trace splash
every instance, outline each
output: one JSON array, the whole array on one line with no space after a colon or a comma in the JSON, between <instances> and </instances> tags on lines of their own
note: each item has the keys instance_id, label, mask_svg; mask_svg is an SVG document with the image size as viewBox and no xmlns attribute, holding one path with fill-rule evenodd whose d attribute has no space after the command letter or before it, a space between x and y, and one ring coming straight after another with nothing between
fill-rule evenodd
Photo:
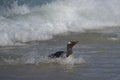
<instances>
[{"instance_id":1,"label":"splash","mask_svg":"<svg viewBox=\"0 0 120 80\"><path fill-rule=\"evenodd\" d=\"M56 0L58 1L53 1L53 2L41 5L37 5L33 7L29 6L26 4L18 5L18 3L16 2L9 8L5 11L0 9L0 46L11 46L24 44L25 42L36 41L36 40L39 41L52 39L55 35L58 35L71 32L86 32L89 30L99 29L103 29L106 27L111 27L116 28L117 25L119 30L120 23L118 22L120 22L119 17L120 19L120 10L119 12L120 6L120 1L113 0L109 0L103 1L104 0L99 1L93 0ZM108 30L104 31L107 32L107 31Z\"/></svg>"},{"instance_id":2,"label":"splash","mask_svg":"<svg viewBox=\"0 0 120 80\"><path fill-rule=\"evenodd\" d=\"M66 65L67 64L72 64L70 65L79 64L86 63L86 61L81 57L76 58L72 55L67 58L60 58L54 61L57 61L58 63Z\"/></svg>"},{"instance_id":3,"label":"splash","mask_svg":"<svg viewBox=\"0 0 120 80\"><path fill-rule=\"evenodd\" d=\"M14 59L15 58L10 57L6 58L2 58L2 61L3 65L6 64L16 65L17 64L31 64L35 65L44 64L55 64L53 63L64 65L70 65L79 64L83 64L87 62L81 57L76 58L72 56L71 56L67 58L61 58L51 59L47 57L43 56L37 56L33 54L28 54L30 55L24 55L23 57Z\"/></svg>"}]
</instances>

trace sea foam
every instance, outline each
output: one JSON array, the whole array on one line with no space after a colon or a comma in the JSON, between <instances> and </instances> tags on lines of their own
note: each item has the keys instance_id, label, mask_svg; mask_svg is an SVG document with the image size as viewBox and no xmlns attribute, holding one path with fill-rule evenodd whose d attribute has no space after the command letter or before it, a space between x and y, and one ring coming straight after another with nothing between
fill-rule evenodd
<instances>
[{"instance_id":1,"label":"sea foam","mask_svg":"<svg viewBox=\"0 0 120 80\"><path fill-rule=\"evenodd\" d=\"M52 39L54 35L62 34L70 32L85 32L86 30L97 29L101 29L107 27L112 27L119 26L120 24L120 10L120 1L116 0L110 0L102 1L104 0L99 1L93 0L62 0L58 1L58 0L50 3L39 6L38 5L33 7L31 7L26 4L20 5L19 6L17 2L11 5L13 6L2 13L1 14L2 10L0 12L1 13L0 18L0 46L6 46L19 45L24 44L24 42L34 41L37 40L37 41L46 40Z\"/></svg>"}]
</instances>

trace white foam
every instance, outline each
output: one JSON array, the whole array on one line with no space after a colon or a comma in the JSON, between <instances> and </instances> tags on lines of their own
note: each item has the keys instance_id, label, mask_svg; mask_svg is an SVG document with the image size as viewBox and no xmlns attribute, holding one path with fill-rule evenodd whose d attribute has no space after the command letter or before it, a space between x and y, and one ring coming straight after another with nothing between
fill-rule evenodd
<instances>
[{"instance_id":1,"label":"white foam","mask_svg":"<svg viewBox=\"0 0 120 80\"><path fill-rule=\"evenodd\" d=\"M86 61L81 57L75 58L72 54L72 56L67 57L69 58L60 59L58 62L61 64L72 64L70 65L79 64L86 63Z\"/></svg>"},{"instance_id":2,"label":"white foam","mask_svg":"<svg viewBox=\"0 0 120 80\"><path fill-rule=\"evenodd\" d=\"M115 41L120 40L120 38L115 37L112 37L108 38L108 40L111 40Z\"/></svg>"},{"instance_id":3,"label":"white foam","mask_svg":"<svg viewBox=\"0 0 120 80\"><path fill-rule=\"evenodd\" d=\"M120 1L111 0L107 1L102 1L104 0L99 1L93 0L60 0L62 1L57 1L44 5L40 6L42 7L36 6L32 8L31 8L24 4L25 5L20 5L18 6L16 2L13 6L13 7L4 14L5 17L0 16L0 46L16 45L20 45L21 43L36 40L47 40L53 38L54 35L62 34L66 33L70 31L75 32L83 32L89 29L96 29L103 28L107 26L114 26L112 27L119 26L120 24L120 10L119 12L120 6Z\"/></svg>"},{"instance_id":4,"label":"white foam","mask_svg":"<svg viewBox=\"0 0 120 80\"><path fill-rule=\"evenodd\" d=\"M21 57L15 58L11 57L5 58L3 56L2 60L3 64L13 64L11 65L20 64L33 64L37 65L42 64L54 64L55 63L63 65L70 65L79 64L83 64L87 62L83 59L85 58L80 57L74 58L76 57L70 56L67 58L58 58L54 59L56 58L53 59L49 58L46 56L41 56L34 53L28 53L30 54L25 54Z\"/></svg>"}]
</instances>

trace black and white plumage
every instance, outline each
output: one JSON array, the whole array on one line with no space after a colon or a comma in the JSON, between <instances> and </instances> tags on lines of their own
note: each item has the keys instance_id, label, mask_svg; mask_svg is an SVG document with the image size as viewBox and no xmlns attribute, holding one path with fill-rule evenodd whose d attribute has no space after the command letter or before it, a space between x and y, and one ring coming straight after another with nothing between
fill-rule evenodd
<instances>
[{"instance_id":1,"label":"black and white plumage","mask_svg":"<svg viewBox=\"0 0 120 80\"><path fill-rule=\"evenodd\" d=\"M70 41L69 43L68 41L67 47L67 51L66 52L64 51L58 51L54 53L49 55L48 57L51 58L57 58L64 57L68 57L74 52L72 50L73 46L79 43L79 41Z\"/></svg>"}]
</instances>

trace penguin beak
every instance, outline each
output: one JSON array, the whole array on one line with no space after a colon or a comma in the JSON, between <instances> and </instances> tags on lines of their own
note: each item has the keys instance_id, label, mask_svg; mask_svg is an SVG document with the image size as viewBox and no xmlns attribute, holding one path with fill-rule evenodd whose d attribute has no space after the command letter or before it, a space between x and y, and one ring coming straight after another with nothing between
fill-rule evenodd
<instances>
[{"instance_id":1,"label":"penguin beak","mask_svg":"<svg viewBox=\"0 0 120 80\"><path fill-rule=\"evenodd\" d=\"M78 41L76 41L76 44L80 44L80 42Z\"/></svg>"},{"instance_id":2,"label":"penguin beak","mask_svg":"<svg viewBox=\"0 0 120 80\"><path fill-rule=\"evenodd\" d=\"M75 41L71 43L75 44L73 45L80 44L79 41Z\"/></svg>"}]
</instances>

